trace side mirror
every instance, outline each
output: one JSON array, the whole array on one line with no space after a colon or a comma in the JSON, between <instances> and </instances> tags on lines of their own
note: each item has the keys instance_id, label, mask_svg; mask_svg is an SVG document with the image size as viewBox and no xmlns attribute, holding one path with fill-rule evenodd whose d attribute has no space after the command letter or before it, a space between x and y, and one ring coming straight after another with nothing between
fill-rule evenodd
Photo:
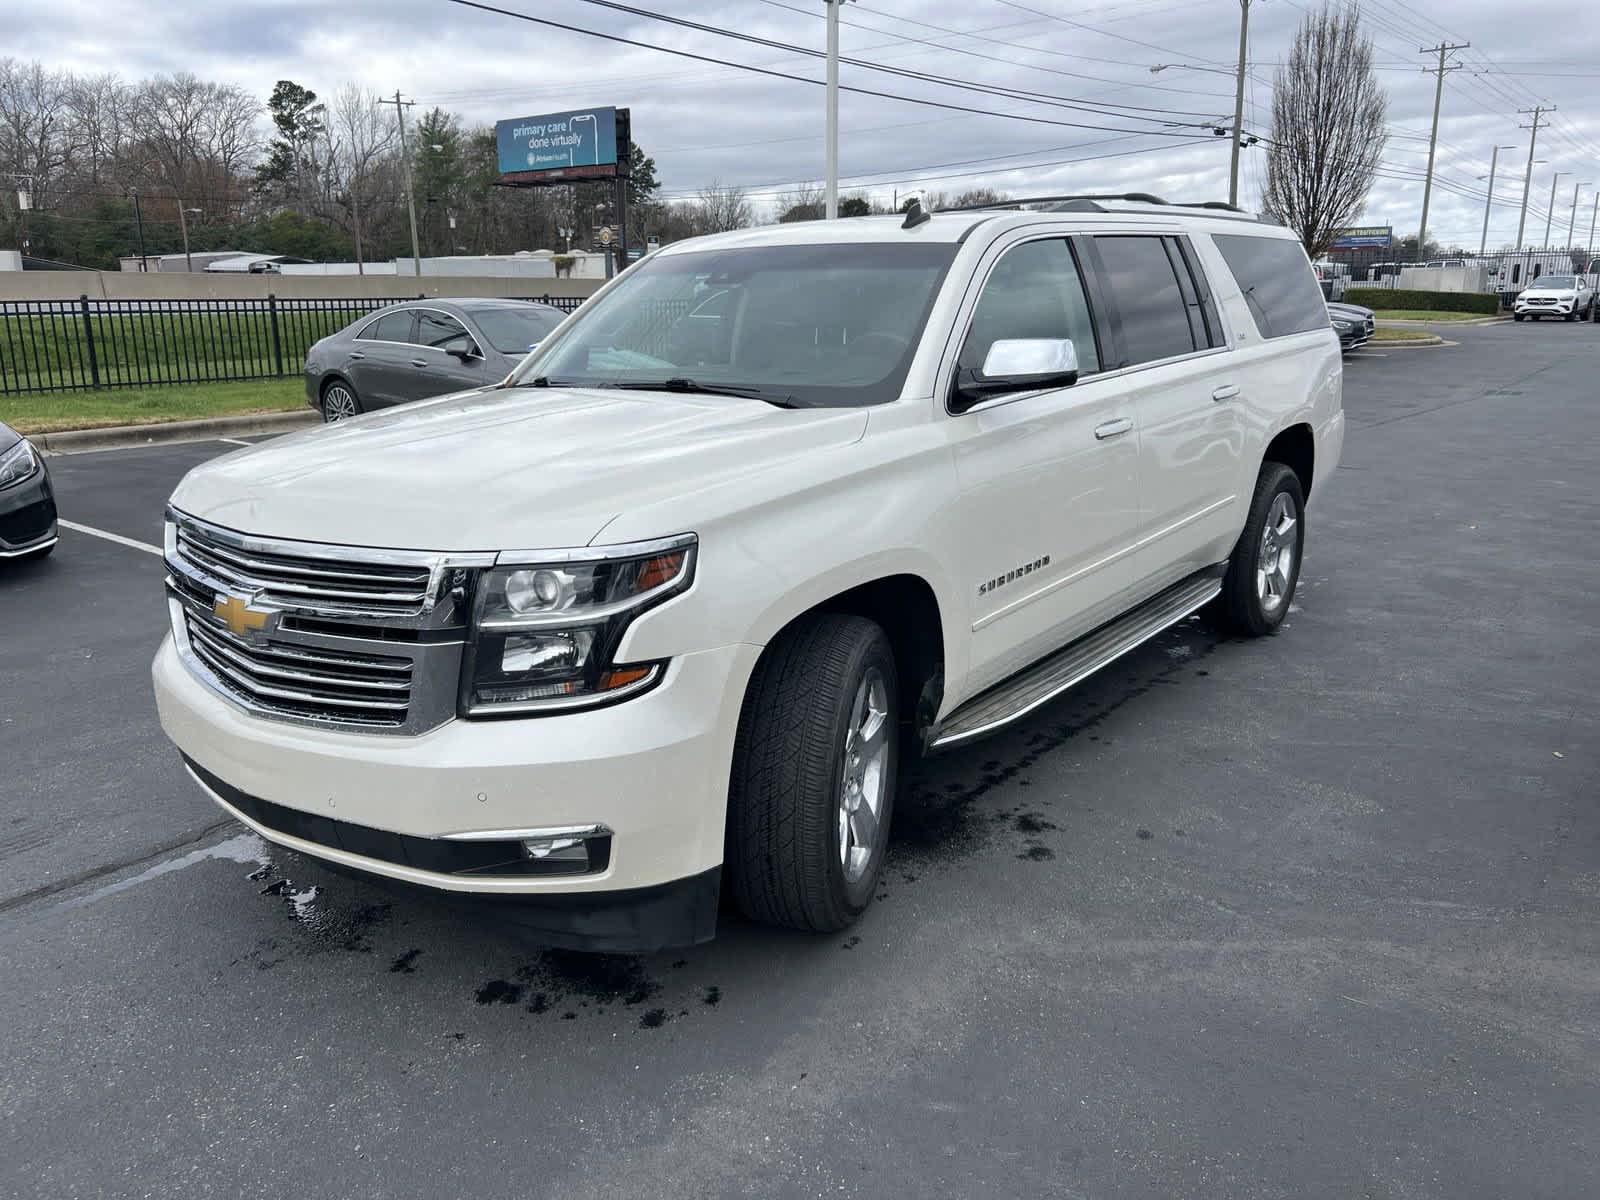
<instances>
[{"instance_id":1,"label":"side mirror","mask_svg":"<svg viewBox=\"0 0 1600 1200\"><path fill-rule=\"evenodd\" d=\"M986 399L1006 393L1059 388L1073 385L1078 379L1078 363L1074 343L1067 338L998 339L989 347L982 369L967 368L958 371L949 408L954 412L964 412Z\"/></svg>"},{"instance_id":2,"label":"side mirror","mask_svg":"<svg viewBox=\"0 0 1600 1200\"><path fill-rule=\"evenodd\" d=\"M473 359L481 357L478 347L470 339L459 339L444 347L447 353L464 363L468 362Z\"/></svg>"}]
</instances>

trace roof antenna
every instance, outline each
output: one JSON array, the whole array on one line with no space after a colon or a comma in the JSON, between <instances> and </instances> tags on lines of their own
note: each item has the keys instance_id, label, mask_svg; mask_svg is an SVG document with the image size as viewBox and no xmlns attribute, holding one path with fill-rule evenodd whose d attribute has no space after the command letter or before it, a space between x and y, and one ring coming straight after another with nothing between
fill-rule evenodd
<instances>
[{"instance_id":1,"label":"roof antenna","mask_svg":"<svg viewBox=\"0 0 1600 1200\"><path fill-rule=\"evenodd\" d=\"M902 225L902 229L913 229L931 220L931 211L925 206L924 193L919 190L911 193L903 207L905 216Z\"/></svg>"}]
</instances>

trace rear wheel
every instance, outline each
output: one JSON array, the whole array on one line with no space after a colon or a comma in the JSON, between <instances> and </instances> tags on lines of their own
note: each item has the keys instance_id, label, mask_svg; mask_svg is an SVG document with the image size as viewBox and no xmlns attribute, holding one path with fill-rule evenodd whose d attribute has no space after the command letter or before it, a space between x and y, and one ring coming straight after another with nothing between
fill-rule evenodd
<instances>
[{"instance_id":1,"label":"rear wheel","mask_svg":"<svg viewBox=\"0 0 1600 1200\"><path fill-rule=\"evenodd\" d=\"M341 379L335 379L325 386L322 393L321 411L325 423L335 423L357 415L363 411L358 397L353 387Z\"/></svg>"},{"instance_id":2,"label":"rear wheel","mask_svg":"<svg viewBox=\"0 0 1600 1200\"><path fill-rule=\"evenodd\" d=\"M1230 558L1220 594L1209 609L1216 624L1227 631L1248 636L1261 636L1275 631L1287 615L1298 580L1305 531L1303 491L1295 471L1281 463L1267 462L1260 473L1244 529Z\"/></svg>"},{"instance_id":3,"label":"rear wheel","mask_svg":"<svg viewBox=\"0 0 1600 1200\"><path fill-rule=\"evenodd\" d=\"M766 923L815 932L833 932L852 924L872 899L880 875L894 799L899 710L894 657L883 629L863 617L824 613L803 618L769 644L752 678L739 722L731 774L725 864L733 900L744 915Z\"/></svg>"}]
</instances>

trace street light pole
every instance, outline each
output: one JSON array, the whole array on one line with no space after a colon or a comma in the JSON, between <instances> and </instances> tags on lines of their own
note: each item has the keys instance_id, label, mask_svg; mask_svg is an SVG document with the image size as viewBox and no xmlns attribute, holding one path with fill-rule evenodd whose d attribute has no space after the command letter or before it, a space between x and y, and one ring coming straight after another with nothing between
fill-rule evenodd
<instances>
[{"instance_id":1,"label":"street light pole","mask_svg":"<svg viewBox=\"0 0 1600 1200\"><path fill-rule=\"evenodd\" d=\"M1550 245L1550 235L1556 192L1557 181L1564 175L1572 174L1570 172L1563 171L1554 173L1552 177L1551 194L1549 204L1547 208L1547 221L1544 239L1541 249L1548 250Z\"/></svg>"},{"instance_id":2,"label":"street light pole","mask_svg":"<svg viewBox=\"0 0 1600 1200\"><path fill-rule=\"evenodd\" d=\"M192 260L190 254L186 217L187 211L180 197L178 201L178 211L186 264L185 271L192 274Z\"/></svg>"},{"instance_id":3,"label":"street light pole","mask_svg":"<svg viewBox=\"0 0 1600 1200\"><path fill-rule=\"evenodd\" d=\"M1575 219L1579 192L1582 186L1589 186L1588 181L1579 183L1575 181L1572 206L1569 215L1569 231L1567 245L1569 251L1574 248Z\"/></svg>"},{"instance_id":4,"label":"street light pole","mask_svg":"<svg viewBox=\"0 0 1600 1200\"><path fill-rule=\"evenodd\" d=\"M838 38L839 8L845 0L824 0L826 8L826 52L825 215L828 220L838 217Z\"/></svg>"},{"instance_id":5,"label":"street light pole","mask_svg":"<svg viewBox=\"0 0 1600 1200\"><path fill-rule=\"evenodd\" d=\"M1230 169L1229 204L1238 206L1239 184L1239 171L1247 64L1248 24L1250 0L1240 0L1241 18L1236 80L1236 89Z\"/></svg>"},{"instance_id":6,"label":"street light pole","mask_svg":"<svg viewBox=\"0 0 1600 1200\"><path fill-rule=\"evenodd\" d=\"M1492 204L1498 153L1500 149L1513 149L1513 146L1496 146L1493 150L1491 162L1491 170L1488 176L1488 185L1482 234L1480 240L1479 258L1485 255L1487 235L1490 221L1490 211Z\"/></svg>"}]
</instances>

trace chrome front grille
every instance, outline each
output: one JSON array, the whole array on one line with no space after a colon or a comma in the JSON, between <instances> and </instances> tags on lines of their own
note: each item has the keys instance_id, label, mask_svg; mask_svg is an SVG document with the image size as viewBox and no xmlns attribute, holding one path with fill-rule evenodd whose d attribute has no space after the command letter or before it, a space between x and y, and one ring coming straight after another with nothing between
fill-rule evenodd
<instances>
[{"instance_id":1,"label":"chrome front grille","mask_svg":"<svg viewBox=\"0 0 1600 1200\"><path fill-rule=\"evenodd\" d=\"M259 645L237 638L188 611L183 615L189 646L220 682L255 709L286 716L340 724L399 728L405 725L411 696L413 663L409 658L315 650L280 641Z\"/></svg>"},{"instance_id":2,"label":"chrome front grille","mask_svg":"<svg viewBox=\"0 0 1600 1200\"><path fill-rule=\"evenodd\" d=\"M179 654L192 674L219 695L256 717L384 734L416 734L435 727L454 716L467 618L468 571L493 564L493 553L443 553L373 549L259 537L229 530L169 509L165 551L173 634Z\"/></svg>"},{"instance_id":3,"label":"chrome front grille","mask_svg":"<svg viewBox=\"0 0 1600 1200\"><path fill-rule=\"evenodd\" d=\"M334 560L302 554L290 555L240 547L241 538L228 538L219 531L192 523L179 523L176 532L176 553L227 590L255 595L261 603L372 615L415 616L426 610L435 582L435 564ZM363 552L350 549L352 557Z\"/></svg>"}]
</instances>

